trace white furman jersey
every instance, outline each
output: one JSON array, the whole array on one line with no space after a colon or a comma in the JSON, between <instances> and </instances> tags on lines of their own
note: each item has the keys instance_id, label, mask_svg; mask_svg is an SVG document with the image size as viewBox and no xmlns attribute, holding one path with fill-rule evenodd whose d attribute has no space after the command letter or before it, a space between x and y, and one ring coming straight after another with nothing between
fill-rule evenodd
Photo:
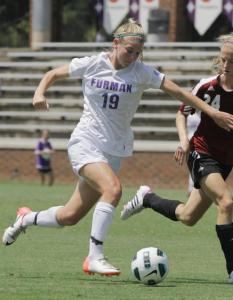
<instances>
[{"instance_id":1,"label":"white furman jersey","mask_svg":"<svg viewBox=\"0 0 233 300\"><path fill-rule=\"evenodd\" d=\"M117 156L131 156L133 149L133 134L130 125L144 90L150 88L159 89L165 75L138 61L136 61L125 68L118 70L114 69L108 57L108 52L101 52L98 56L94 56L81 58L75 58L71 61L69 69L70 76L76 78L81 78L84 97L84 109L80 121L72 133L70 143L74 143L76 139L84 138L92 141L106 153Z\"/></svg>"}]
</instances>

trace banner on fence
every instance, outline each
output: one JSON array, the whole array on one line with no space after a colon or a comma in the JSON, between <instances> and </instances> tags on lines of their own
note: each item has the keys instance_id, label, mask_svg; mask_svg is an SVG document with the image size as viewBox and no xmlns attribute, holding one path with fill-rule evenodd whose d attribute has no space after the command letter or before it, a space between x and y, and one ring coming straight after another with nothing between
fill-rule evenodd
<instances>
[{"instance_id":1,"label":"banner on fence","mask_svg":"<svg viewBox=\"0 0 233 300\"><path fill-rule=\"evenodd\" d=\"M110 34L117 28L124 18L128 15L141 23L146 34L148 30L148 23L149 13L151 9L155 9L159 7L159 0L93 0L93 4L95 9L99 24L101 24L106 32Z\"/></svg>"},{"instance_id":2,"label":"banner on fence","mask_svg":"<svg viewBox=\"0 0 233 300\"><path fill-rule=\"evenodd\" d=\"M233 28L233 0L223 0L223 11L225 15L226 15L232 26Z\"/></svg>"},{"instance_id":3,"label":"banner on fence","mask_svg":"<svg viewBox=\"0 0 233 300\"><path fill-rule=\"evenodd\" d=\"M216 19L222 12L223 8L223 0L189 0L187 4L187 9L189 17L195 28L200 35L204 35Z\"/></svg>"},{"instance_id":4,"label":"banner on fence","mask_svg":"<svg viewBox=\"0 0 233 300\"><path fill-rule=\"evenodd\" d=\"M124 0L104 0L104 4L103 21L103 26L105 30L108 34L111 34L117 27L128 13L129 9L128 1Z\"/></svg>"},{"instance_id":5,"label":"banner on fence","mask_svg":"<svg viewBox=\"0 0 233 300\"><path fill-rule=\"evenodd\" d=\"M149 32L148 31L148 21L150 10L154 9L158 9L159 7L159 0L140 0L139 16L139 20L143 27L145 33Z\"/></svg>"}]
</instances>

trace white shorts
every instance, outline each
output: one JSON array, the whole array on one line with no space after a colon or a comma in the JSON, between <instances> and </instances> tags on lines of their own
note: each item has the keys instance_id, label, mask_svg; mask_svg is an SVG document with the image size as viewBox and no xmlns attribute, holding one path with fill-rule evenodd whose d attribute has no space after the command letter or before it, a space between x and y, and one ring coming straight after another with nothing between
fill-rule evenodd
<instances>
[{"instance_id":1,"label":"white shorts","mask_svg":"<svg viewBox=\"0 0 233 300\"><path fill-rule=\"evenodd\" d=\"M90 163L103 162L107 163L116 173L119 171L121 164L122 157L113 156L103 151L89 141L90 140L83 139L77 140L69 142L68 147L68 154L71 165L73 170L76 175L80 176L79 172L81 168L85 165Z\"/></svg>"}]
</instances>

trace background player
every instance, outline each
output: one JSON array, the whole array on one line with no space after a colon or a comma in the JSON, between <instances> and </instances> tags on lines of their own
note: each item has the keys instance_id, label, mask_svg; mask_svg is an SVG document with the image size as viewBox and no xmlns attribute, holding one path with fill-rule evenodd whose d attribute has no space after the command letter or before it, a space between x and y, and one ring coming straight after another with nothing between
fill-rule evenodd
<instances>
[{"instance_id":1,"label":"background player","mask_svg":"<svg viewBox=\"0 0 233 300\"><path fill-rule=\"evenodd\" d=\"M48 179L48 185L52 185L54 181L54 176L52 166L52 155L54 151L51 143L49 140L49 134L48 130L43 130L40 138L38 141L34 152L36 157L36 168L40 174L41 184L44 185L46 180L46 176Z\"/></svg>"}]
</instances>

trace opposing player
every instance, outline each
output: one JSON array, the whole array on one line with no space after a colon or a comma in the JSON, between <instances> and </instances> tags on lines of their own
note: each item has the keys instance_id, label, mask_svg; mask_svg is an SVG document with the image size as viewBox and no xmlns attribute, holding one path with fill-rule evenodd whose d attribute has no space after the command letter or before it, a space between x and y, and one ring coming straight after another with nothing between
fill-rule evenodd
<instances>
[{"instance_id":1,"label":"opposing player","mask_svg":"<svg viewBox=\"0 0 233 300\"><path fill-rule=\"evenodd\" d=\"M115 211L122 194L122 189L120 181L117 175L123 157L132 155L133 145L133 136L130 125L144 90L149 88L160 89L168 93L173 97L193 106L203 111L216 122L225 129L233 128L233 116L226 113L220 112L186 91L180 88L176 84L165 78L163 74L141 62L140 58L142 54L145 36L141 25L131 19L118 28L114 35L112 51L102 52L96 56L73 59L70 64L57 68L46 73L40 83L34 95L33 104L36 109L45 110L49 108L45 94L48 88L58 79L68 77L81 78L82 82L84 98L84 109L83 114L70 139L68 147L68 152L72 168L79 178L76 189L68 202L63 206L52 207L47 210L35 212L25 208L18 210L16 222L5 230L2 240L5 245L11 245L27 227L33 225L49 227L58 227L74 225L80 221L96 203L91 227L89 253L83 264L83 271L90 274L95 273L111 276L120 274L120 270L108 262L104 256L103 245Z\"/></svg>"},{"instance_id":2,"label":"opposing player","mask_svg":"<svg viewBox=\"0 0 233 300\"><path fill-rule=\"evenodd\" d=\"M125 205L121 214L121 218L125 219L145 208L151 208L155 211L174 221L181 221L184 225L192 226L197 223L213 203L217 206L217 218L216 231L225 257L227 270L229 277L229 282L233 284L233 225L232 221L233 209L233 201L230 189L225 181L232 169L233 163L233 132L224 130L216 125L206 114L202 112L200 124L190 142L190 148L187 163L194 182L194 187L187 202L183 203L175 200L164 199L152 192L148 186L141 186L134 198ZM221 111L233 113L233 34L220 37L222 44L217 64L219 74L213 77L203 80L194 88L193 93L200 97L205 102ZM182 143L188 143L188 139L185 129L180 134Z\"/></svg>"}]
</instances>

